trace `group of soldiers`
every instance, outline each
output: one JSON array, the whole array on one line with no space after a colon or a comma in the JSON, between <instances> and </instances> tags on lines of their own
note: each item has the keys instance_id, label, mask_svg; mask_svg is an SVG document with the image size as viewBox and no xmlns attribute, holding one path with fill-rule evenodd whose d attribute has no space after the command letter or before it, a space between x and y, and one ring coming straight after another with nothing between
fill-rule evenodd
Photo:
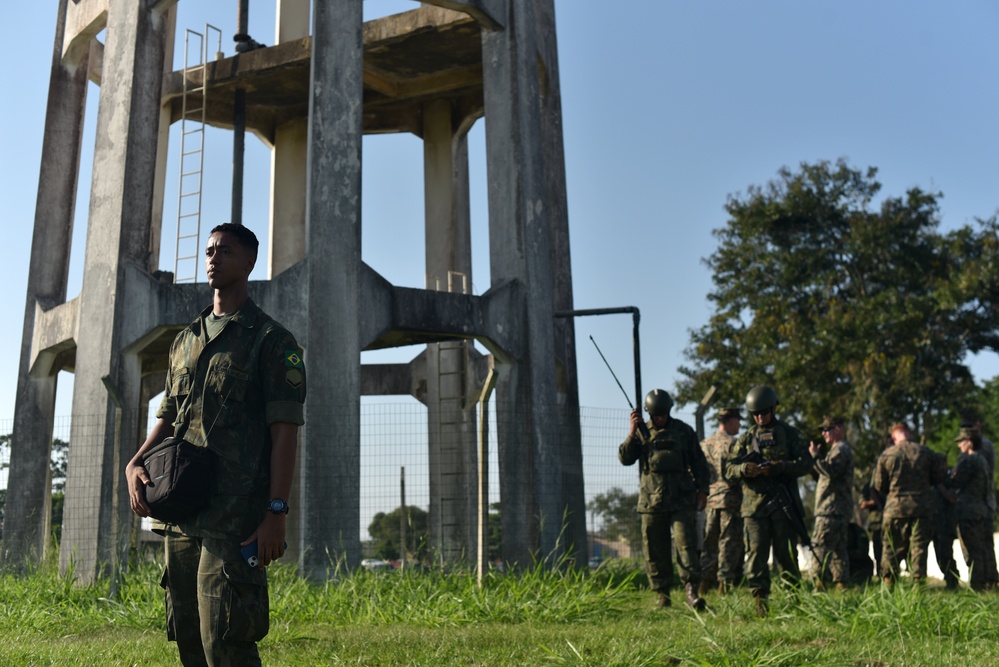
<instances>
[{"instance_id":1,"label":"group of soldiers","mask_svg":"<svg viewBox=\"0 0 999 667\"><path fill-rule=\"evenodd\" d=\"M853 503L854 455L845 437L846 421L840 417L828 417L819 426L824 444L806 440L800 431L777 418L778 395L772 387L760 385L749 390L745 405L753 424L740 434L743 416L735 406L718 413L718 430L700 443L692 427L669 415L674 403L667 392L659 388L646 395L647 424L636 409L632 412L629 435L619 448L619 460L625 465L640 464L639 510L647 575L660 607L670 607L674 557L687 604L698 611L706 608L705 598L713 589L723 594L744 581L756 602L756 614L766 616L771 588L771 554L781 580L793 585L801 580L796 545L809 546L816 566L816 587L845 590L851 580L867 581L875 571L889 587L898 577L902 560L915 582L926 579L928 548L931 541L947 588L956 588L959 582L952 544L959 536L972 590L989 590L999 581L993 541L995 448L982 434L981 418L973 414L966 417L955 440L961 453L955 467L948 471L946 458L915 441L907 423L893 423L861 503ZM809 536L798 486L799 477L809 474L816 480L813 530ZM868 537L857 521L859 509L866 510L877 562L872 565L867 553ZM698 529L698 512L703 512L704 525Z\"/></svg>"}]
</instances>

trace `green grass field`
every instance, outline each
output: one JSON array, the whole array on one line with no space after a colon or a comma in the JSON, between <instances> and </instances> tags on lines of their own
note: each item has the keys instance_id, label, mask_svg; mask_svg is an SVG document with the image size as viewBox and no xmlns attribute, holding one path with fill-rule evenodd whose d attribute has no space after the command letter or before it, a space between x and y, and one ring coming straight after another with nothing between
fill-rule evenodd
<instances>
[{"instance_id":1,"label":"green grass field","mask_svg":"<svg viewBox=\"0 0 999 667\"><path fill-rule=\"evenodd\" d=\"M320 584L305 582L287 565L271 566L271 632L260 645L264 665L480 666L517 665L581 665L634 667L657 665L851 665L961 665L999 665L999 595L946 591L933 585L919 589L903 582L890 592L876 585L843 593L817 593L807 583L798 589L774 591L769 618L756 619L752 600L744 589L723 597L709 596L709 611L698 614L683 606L680 591L675 591L672 610L657 610L637 568L603 567L594 572L550 572L540 568L513 575L490 574L481 590L470 573L362 572ZM79 588L46 568L29 576L0 575L0 666L51 665L178 665L175 647L165 640L159 566L147 563L131 570L116 600L109 600L107 581Z\"/></svg>"}]
</instances>

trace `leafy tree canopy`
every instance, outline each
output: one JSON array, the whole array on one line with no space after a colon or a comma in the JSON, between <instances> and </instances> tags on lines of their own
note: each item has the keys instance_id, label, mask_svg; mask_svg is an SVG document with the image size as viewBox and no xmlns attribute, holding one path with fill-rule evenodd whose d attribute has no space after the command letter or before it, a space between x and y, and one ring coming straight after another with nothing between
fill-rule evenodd
<instances>
[{"instance_id":1,"label":"leafy tree canopy","mask_svg":"<svg viewBox=\"0 0 999 667\"><path fill-rule=\"evenodd\" d=\"M802 165L796 173L784 167L766 187L752 186L745 196L731 196L725 206L730 220L715 232L720 246L706 261L713 274L714 289L708 297L715 310L707 325L692 332L676 393L682 402L696 402L712 384L718 387L718 402L741 404L749 387L769 383L779 392L781 416L808 428L830 413L847 417L861 468L868 466L880 451L885 427L895 420L908 420L932 437L935 416L955 410L975 387L964 361L969 351L998 350L999 245L996 216L945 234L939 231L941 195L913 188L900 197L885 197L876 205L881 188L875 167L860 172L842 161Z\"/></svg>"}]
</instances>

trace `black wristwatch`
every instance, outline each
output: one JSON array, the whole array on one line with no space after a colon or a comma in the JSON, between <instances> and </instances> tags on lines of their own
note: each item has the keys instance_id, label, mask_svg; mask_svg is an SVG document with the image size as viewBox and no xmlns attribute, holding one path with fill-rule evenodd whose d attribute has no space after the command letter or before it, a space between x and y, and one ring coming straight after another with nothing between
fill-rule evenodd
<instances>
[{"instance_id":1,"label":"black wristwatch","mask_svg":"<svg viewBox=\"0 0 999 667\"><path fill-rule=\"evenodd\" d=\"M288 514L289 510L289 506L287 502L279 498L274 498L269 501L267 508L267 511L277 514Z\"/></svg>"}]
</instances>

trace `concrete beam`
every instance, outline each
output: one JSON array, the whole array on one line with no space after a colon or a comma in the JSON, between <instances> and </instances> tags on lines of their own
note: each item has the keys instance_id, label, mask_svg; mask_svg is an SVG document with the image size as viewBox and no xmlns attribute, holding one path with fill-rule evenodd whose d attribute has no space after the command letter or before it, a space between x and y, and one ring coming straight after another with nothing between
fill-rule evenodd
<instances>
[{"instance_id":1,"label":"concrete beam","mask_svg":"<svg viewBox=\"0 0 999 667\"><path fill-rule=\"evenodd\" d=\"M64 21L64 29L62 47L62 56L65 62L73 65L81 63L89 53L90 43L106 26L110 0L73 0L68 6Z\"/></svg>"},{"instance_id":2,"label":"concrete beam","mask_svg":"<svg viewBox=\"0 0 999 667\"><path fill-rule=\"evenodd\" d=\"M432 5L456 11L467 13L474 18L485 28L492 30L502 29L508 24L509 6L508 0L423 0L423 4Z\"/></svg>"}]
</instances>

